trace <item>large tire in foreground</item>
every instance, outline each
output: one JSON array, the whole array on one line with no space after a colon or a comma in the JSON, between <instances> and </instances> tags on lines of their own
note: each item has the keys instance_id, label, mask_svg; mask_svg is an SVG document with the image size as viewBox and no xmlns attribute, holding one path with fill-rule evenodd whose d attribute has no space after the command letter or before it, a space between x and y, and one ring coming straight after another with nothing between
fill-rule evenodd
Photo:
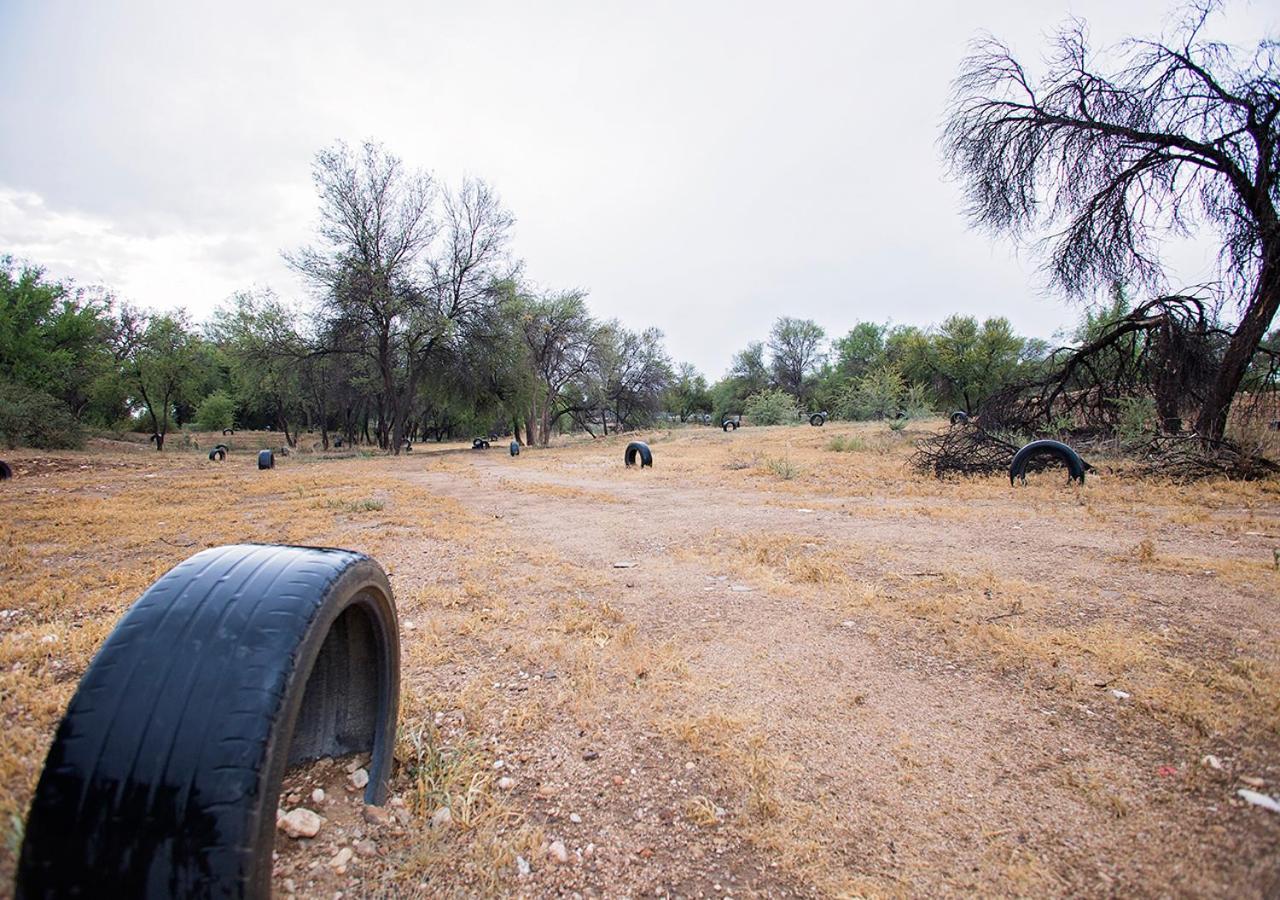
<instances>
[{"instance_id":1,"label":"large tire in foreground","mask_svg":"<svg viewBox=\"0 0 1280 900\"><path fill-rule=\"evenodd\" d=\"M6 462L0 460L0 480L7 480L13 477L13 472L11 466Z\"/></svg>"},{"instance_id":2,"label":"large tire in foreground","mask_svg":"<svg viewBox=\"0 0 1280 900\"><path fill-rule=\"evenodd\" d=\"M259 452L257 461L259 470L270 469L274 468L274 453L269 449L265 449Z\"/></svg>"},{"instance_id":3,"label":"large tire in foreground","mask_svg":"<svg viewBox=\"0 0 1280 900\"><path fill-rule=\"evenodd\" d=\"M1046 439L1031 442L1022 447L1015 455L1011 463L1009 472L1011 486L1018 477L1025 483L1028 463L1035 457L1044 456L1053 456L1061 460L1067 467L1069 474L1069 481L1078 481L1083 485L1085 478L1085 472L1089 467L1074 449L1059 441Z\"/></svg>"},{"instance_id":4,"label":"large tire in foreground","mask_svg":"<svg viewBox=\"0 0 1280 900\"><path fill-rule=\"evenodd\" d=\"M17 873L18 898L109 895L129 897L269 897L277 803L286 766L309 759L371 751L366 803L382 804L392 764L399 694L399 644L395 610L388 580L376 561L352 551L266 545L233 545L199 552L164 575L130 608L86 671L58 728L32 802Z\"/></svg>"},{"instance_id":5,"label":"large tire in foreground","mask_svg":"<svg viewBox=\"0 0 1280 900\"><path fill-rule=\"evenodd\" d=\"M626 448L624 455L624 464L628 467L634 466L638 455L640 462L640 468L653 466L652 452L647 443L640 441L632 441Z\"/></svg>"}]
</instances>

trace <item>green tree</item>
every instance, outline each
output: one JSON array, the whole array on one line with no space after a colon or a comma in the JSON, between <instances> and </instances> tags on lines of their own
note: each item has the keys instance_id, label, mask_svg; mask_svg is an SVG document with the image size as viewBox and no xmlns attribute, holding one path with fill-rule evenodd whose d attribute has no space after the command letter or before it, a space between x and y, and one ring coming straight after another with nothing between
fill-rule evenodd
<instances>
[{"instance_id":1,"label":"green tree","mask_svg":"<svg viewBox=\"0 0 1280 900\"><path fill-rule=\"evenodd\" d=\"M798 399L802 406L808 402L811 392L812 380L823 360L821 346L826 333L818 324L810 320L782 316L774 323L769 336L770 367L775 385Z\"/></svg>"},{"instance_id":2,"label":"green tree","mask_svg":"<svg viewBox=\"0 0 1280 900\"><path fill-rule=\"evenodd\" d=\"M928 339L927 354L922 364L932 375L931 382L940 400L958 405L968 412L974 412L985 399L998 389L1019 379L1028 342L1016 334L1008 320L1002 317L988 319L980 325L975 317L958 315L949 316Z\"/></svg>"},{"instance_id":3,"label":"green tree","mask_svg":"<svg viewBox=\"0 0 1280 900\"><path fill-rule=\"evenodd\" d=\"M208 331L229 361L235 392L243 406L261 411L272 425L283 433L289 446L296 446L300 421L304 414L304 366L311 354L311 349L300 333L295 314L270 291L238 293L232 300L232 306L217 310Z\"/></svg>"},{"instance_id":4,"label":"green tree","mask_svg":"<svg viewBox=\"0 0 1280 900\"><path fill-rule=\"evenodd\" d=\"M834 366L840 377L847 381L859 378L872 369L880 366L885 362L886 342L890 329L888 323L860 322L845 335L833 342Z\"/></svg>"},{"instance_id":5,"label":"green tree","mask_svg":"<svg viewBox=\"0 0 1280 900\"><path fill-rule=\"evenodd\" d=\"M196 421L202 430L220 432L234 427L235 401L230 395L223 391L215 391L208 395L200 402L196 416Z\"/></svg>"},{"instance_id":6,"label":"green tree","mask_svg":"<svg viewBox=\"0 0 1280 900\"><path fill-rule=\"evenodd\" d=\"M151 316L127 310L122 319L129 334L124 360L125 375L136 404L142 407L152 429L157 450L162 450L178 404L198 399L199 385L208 378L209 358L201 338L191 328L185 311Z\"/></svg>"},{"instance_id":7,"label":"green tree","mask_svg":"<svg viewBox=\"0 0 1280 900\"><path fill-rule=\"evenodd\" d=\"M843 399L842 411L847 417L861 420L874 419L891 419L897 416L902 407L906 384L899 369L891 365L883 365L867 372L850 385Z\"/></svg>"},{"instance_id":8,"label":"green tree","mask_svg":"<svg viewBox=\"0 0 1280 900\"><path fill-rule=\"evenodd\" d=\"M110 350L114 321L111 317L109 296L46 279L43 270L30 266L18 267L10 257L0 258L0 380L43 393L61 402L76 419L86 418L108 425L122 412L123 399Z\"/></svg>"},{"instance_id":9,"label":"green tree","mask_svg":"<svg viewBox=\"0 0 1280 900\"><path fill-rule=\"evenodd\" d=\"M752 424L764 426L786 424L795 424L799 415L799 406L796 398L781 389L771 388L754 394L745 401L744 413L750 420Z\"/></svg>"},{"instance_id":10,"label":"green tree","mask_svg":"<svg viewBox=\"0 0 1280 900\"><path fill-rule=\"evenodd\" d=\"M677 368L665 399L666 408L677 416L681 422L685 422L692 416L699 413L710 413L713 408L713 399L705 377L691 363L680 363Z\"/></svg>"}]
</instances>

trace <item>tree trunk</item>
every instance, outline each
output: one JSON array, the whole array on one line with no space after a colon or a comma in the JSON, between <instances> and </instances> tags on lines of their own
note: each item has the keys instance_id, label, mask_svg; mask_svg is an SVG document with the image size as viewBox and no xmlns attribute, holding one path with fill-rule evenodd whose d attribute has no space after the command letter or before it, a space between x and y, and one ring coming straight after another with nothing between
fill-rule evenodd
<instances>
[{"instance_id":1,"label":"tree trunk","mask_svg":"<svg viewBox=\"0 0 1280 900\"><path fill-rule=\"evenodd\" d=\"M1280 240L1276 240L1275 246L1268 248L1256 289L1240 322L1229 342L1216 378L1213 382L1197 419L1196 430L1204 441L1217 441L1224 437L1231 404L1256 350L1280 308Z\"/></svg>"}]
</instances>

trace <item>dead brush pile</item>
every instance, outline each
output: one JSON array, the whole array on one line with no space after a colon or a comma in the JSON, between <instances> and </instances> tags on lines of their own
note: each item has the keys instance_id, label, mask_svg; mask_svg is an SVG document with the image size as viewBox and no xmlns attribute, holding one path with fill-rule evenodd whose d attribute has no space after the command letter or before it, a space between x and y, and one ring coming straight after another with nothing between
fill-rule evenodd
<instances>
[{"instance_id":1,"label":"dead brush pile","mask_svg":"<svg viewBox=\"0 0 1280 900\"><path fill-rule=\"evenodd\" d=\"M940 478L952 475L987 475L1006 472L1019 448L1013 444L975 425L950 428L920 441L910 461L911 468L923 474L931 473Z\"/></svg>"},{"instance_id":2,"label":"dead brush pile","mask_svg":"<svg viewBox=\"0 0 1280 900\"><path fill-rule=\"evenodd\" d=\"M1212 477L1224 477L1234 480L1252 481L1280 474L1280 465L1263 456L1251 453L1228 441L1214 442L1208 445L1195 435L1161 435L1155 437L1136 452L1139 460L1138 471L1142 476L1167 478L1177 483L1186 483Z\"/></svg>"}]
</instances>

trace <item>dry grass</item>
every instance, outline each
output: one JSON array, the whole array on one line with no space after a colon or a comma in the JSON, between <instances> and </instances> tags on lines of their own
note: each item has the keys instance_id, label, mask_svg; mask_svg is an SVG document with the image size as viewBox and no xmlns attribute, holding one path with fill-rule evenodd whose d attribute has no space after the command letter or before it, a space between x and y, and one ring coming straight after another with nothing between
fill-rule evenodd
<instances>
[{"instance_id":1,"label":"dry grass","mask_svg":"<svg viewBox=\"0 0 1280 900\"><path fill-rule=\"evenodd\" d=\"M915 664L923 648L941 666L960 666L1006 691L1039 691L1074 708L1115 712L1105 727L1155 736L1195 759L1205 746L1231 745L1241 759L1271 761L1280 742L1280 662L1274 629L1280 542L1280 486L1276 482L1173 484L1129 479L1123 462L1099 460L1101 476L1070 490L1049 472L1014 490L1000 478L942 482L909 474L904 462L923 426L911 422L905 431L831 423L824 429L695 429L649 436L656 468L619 474L625 437L579 442L519 457L454 455L313 460L309 452L262 473L239 448L223 466L208 465L200 454L62 454L46 473L10 481L0 496L0 703L7 725L0 765L0 879L11 874L20 825L51 732L85 666L124 610L160 573L201 548L242 540L348 546L374 555L391 571L402 623L404 684L398 784L420 822L401 849L403 886L456 878L471 894L507 893L515 855L532 858L547 838L528 800L497 791L493 760L498 747L559 745L614 715L647 728L699 760L709 779L673 805L680 819L709 834L744 840L795 883L828 895L911 892L911 876L860 854L845 811L815 790L799 759L815 708L841 728L872 719L877 698L824 672L834 686L793 718L776 695L792 672L735 683L736 668L766 674L791 647L758 643L751 611L785 603L785 615L871 640L885 659ZM582 520L597 506L627 517L640 501L613 482L657 493L701 492L705 505L759 511L708 529L636 546L687 574L666 590L701 620L667 621L611 569L568 558L548 541L518 541L482 502L468 509L412 481L423 470L476 490L518 493L520 507L551 504ZM1043 784L1075 799L1082 813L1124 826L1145 814L1142 791L1086 759L1046 768ZM1008 893L1070 893L1063 866L994 824L980 854L984 872ZM901 792L936 790L940 762L926 734L887 742L882 760ZM737 640L733 667L716 669L703 632ZM707 622L742 603L746 633L720 632ZM442 805L451 809L457 828L442 834L421 826ZM1052 539L1070 552L1041 566L1029 550ZM1000 551L976 557L967 544L1002 534ZM924 831L949 827L940 817L912 825ZM536 692L522 688L551 670Z\"/></svg>"}]
</instances>

